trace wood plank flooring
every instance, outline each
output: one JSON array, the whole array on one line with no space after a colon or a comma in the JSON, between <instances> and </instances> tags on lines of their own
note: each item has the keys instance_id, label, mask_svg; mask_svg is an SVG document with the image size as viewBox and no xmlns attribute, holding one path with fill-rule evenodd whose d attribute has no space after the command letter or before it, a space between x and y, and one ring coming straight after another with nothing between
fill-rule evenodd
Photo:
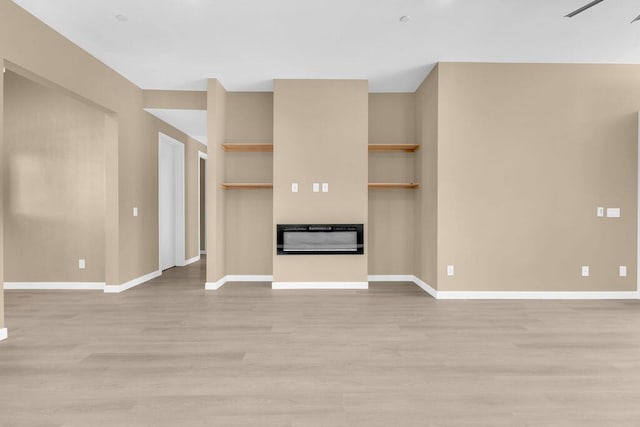
<instances>
[{"instance_id":1,"label":"wood plank flooring","mask_svg":"<svg viewBox=\"0 0 640 427\"><path fill-rule=\"evenodd\" d=\"M121 294L109 295L93 291L6 291L6 321L11 338L0 343L0 426L11 426L415 426L640 426L640 302L628 301L435 301L411 284L372 284L369 291L272 291L267 283L233 283L217 291L204 291L204 262L169 271L162 277Z\"/></svg>"}]
</instances>

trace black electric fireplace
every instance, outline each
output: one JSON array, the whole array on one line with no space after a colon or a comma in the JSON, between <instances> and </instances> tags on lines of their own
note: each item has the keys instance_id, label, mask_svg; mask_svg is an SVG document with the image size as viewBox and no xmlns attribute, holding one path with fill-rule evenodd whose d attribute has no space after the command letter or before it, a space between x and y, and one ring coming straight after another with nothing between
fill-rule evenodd
<instances>
[{"instance_id":1,"label":"black electric fireplace","mask_svg":"<svg viewBox=\"0 0 640 427\"><path fill-rule=\"evenodd\" d=\"M277 255L364 255L363 232L363 224L277 224Z\"/></svg>"}]
</instances>

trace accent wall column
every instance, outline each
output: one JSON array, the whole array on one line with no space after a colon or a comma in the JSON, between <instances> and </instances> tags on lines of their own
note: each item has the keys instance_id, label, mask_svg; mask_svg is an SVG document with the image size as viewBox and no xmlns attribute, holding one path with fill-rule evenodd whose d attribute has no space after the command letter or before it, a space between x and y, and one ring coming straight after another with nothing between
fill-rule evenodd
<instances>
[{"instance_id":1,"label":"accent wall column","mask_svg":"<svg viewBox=\"0 0 640 427\"><path fill-rule=\"evenodd\" d=\"M273 217L274 242L277 224L365 224L365 255L277 255L273 250L273 288L362 288L368 286L367 272L368 174L368 82L364 80L274 80L274 213ZM328 183L330 192L312 192L312 183ZM296 194L291 191L291 183L299 183L299 190Z\"/></svg>"},{"instance_id":2,"label":"accent wall column","mask_svg":"<svg viewBox=\"0 0 640 427\"><path fill-rule=\"evenodd\" d=\"M222 286L225 273L225 214L225 193L221 186L225 176L225 155L220 145L224 142L226 131L226 91L217 79L208 79L207 105L208 163L206 168L207 226L207 260L206 289L217 289Z\"/></svg>"}]
</instances>

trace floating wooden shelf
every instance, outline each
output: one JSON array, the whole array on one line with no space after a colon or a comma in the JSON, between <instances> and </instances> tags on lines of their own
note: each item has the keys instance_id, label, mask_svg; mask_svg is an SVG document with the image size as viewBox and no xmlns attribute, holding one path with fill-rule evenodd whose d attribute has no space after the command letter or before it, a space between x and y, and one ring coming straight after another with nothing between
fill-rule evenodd
<instances>
[{"instance_id":1,"label":"floating wooden shelf","mask_svg":"<svg viewBox=\"0 0 640 427\"><path fill-rule=\"evenodd\" d=\"M369 183L368 185L369 189L415 189L420 188L420 183Z\"/></svg>"},{"instance_id":2,"label":"floating wooden shelf","mask_svg":"<svg viewBox=\"0 0 640 427\"><path fill-rule=\"evenodd\" d=\"M226 190L245 189L269 189L273 188L273 183L222 183L221 188Z\"/></svg>"},{"instance_id":3,"label":"floating wooden shelf","mask_svg":"<svg viewBox=\"0 0 640 427\"><path fill-rule=\"evenodd\" d=\"M273 144L259 144L237 143L226 143L221 145L224 151L233 152L273 152Z\"/></svg>"},{"instance_id":4,"label":"floating wooden shelf","mask_svg":"<svg viewBox=\"0 0 640 427\"><path fill-rule=\"evenodd\" d=\"M369 144L368 146L370 152L414 152L418 150L420 146L417 144Z\"/></svg>"}]
</instances>

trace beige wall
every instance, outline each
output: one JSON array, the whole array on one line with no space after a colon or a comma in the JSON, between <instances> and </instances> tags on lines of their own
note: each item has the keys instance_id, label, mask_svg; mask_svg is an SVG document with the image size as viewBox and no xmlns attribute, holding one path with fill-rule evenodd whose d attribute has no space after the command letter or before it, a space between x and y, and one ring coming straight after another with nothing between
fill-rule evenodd
<instances>
[{"instance_id":1,"label":"beige wall","mask_svg":"<svg viewBox=\"0 0 640 427\"><path fill-rule=\"evenodd\" d=\"M274 226L279 223L364 223L366 228L368 221L367 160L368 122L368 90L366 81L358 80L274 80ZM274 282L367 282L367 250L363 256L277 256L273 250ZM329 183L330 193L312 193L312 182ZM291 193L291 182L299 182L300 193Z\"/></svg>"},{"instance_id":2,"label":"beige wall","mask_svg":"<svg viewBox=\"0 0 640 427\"><path fill-rule=\"evenodd\" d=\"M618 65L444 64L439 68L438 169L438 289L446 291L461 290L488 290L619 291L636 289L637 113L640 109L640 66ZM622 219L596 218L596 206L622 208ZM591 277L580 277L581 265L591 265ZM628 265L628 278L617 277L619 265ZM447 264L455 264L455 277L445 277Z\"/></svg>"},{"instance_id":3,"label":"beige wall","mask_svg":"<svg viewBox=\"0 0 640 427\"><path fill-rule=\"evenodd\" d=\"M117 213L108 215L107 227L115 231L107 233L106 276L109 284L122 283L158 270L157 189L157 153L159 122L143 111L143 93L140 89L70 42L10 1L2 0L0 4L0 60L15 64L84 99L114 113L117 118L118 147L109 147L106 164L109 189L107 211ZM134 218L131 211L134 206L139 207L140 216ZM184 136L175 138L185 142Z\"/></svg>"},{"instance_id":4,"label":"beige wall","mask_svg":"<svg viewBox=\"0 0 640 427\"><path fill-rule=\"evenodd\" d=\"M185 91L163 90L143 90L143 108L165 109L198 110L206 110L207 106L207 95L206 91Z\"/></svg>"},{"instance_id":5,"label":"beige wall","mask_svg":"<svg viewBox=\"0 0 640 427\"><path fill-rule=\"evenodd\" d=\"M207 126L209 150L208 149L207 189L207 283L215 283L226 275L226 256L225 252L226 232L226 193L219 185L225 180L225 153L220 146L225 141L226 131L226 114L227 94L223 86L215 79L208 79L207 110Z\"/></svg>"},{"instance_id":6,"label":"beige wall","mask_svg":"<svg viewBox=\"0 0 640 427\"><path fill-rule=\"evenodd\" d=\"M259 190L234 190L226 192L226 264L227 274L240 275L272 275L273 237L272 233L273 215L273 190ZM226 133L226 142L239 143L273 143L273 93L255 93L228 93L227 98ZM225 156L225 182L273 182L273 154L266 152L228 152Z\"/></svg>"},{"instance_id":7,"label":"beige wall","mask_svg":"<svg viewBox=\"0 0 640 427\"><path fill-rule=\"evenodd\" d=\"M3 197L0 197L0 329L5 328L4 307L4 206ZM5 165L4 150L4 138L3 134L4 124L4 79L0 77L0 168L4 169ZM2 191L4 185L2 173L0 173L0 191ZM2 192L0 196L4 196Z\"/></svg>"},{"instance_id":8,"label":"beige wall","mask_svg":"<svg viewBox=\"0 0 640 427\"><path fill-rule=\"evenodd\" d=\"M421 185L420 189L416 190L415 213L415 275L432 287L438 289L438 280L439 272L437 268L438 250L438 170L439 166L438 162L439 96L439 68L438 66L431 71L416 93L416 140L420 147L415 156L416 179Z\"/></svg>"},{"instance_id":9,"label":"beige wall","mask_svg":"<svg viewBox=\"0 0 640 427\"><path fill-rule=\"evenodd\" d=\"M415 190L377 189L369 191L369 245L368 269L370 275L411 275L414 271L415 247L414 231L415 213ZM369 144L415 144L415 93L386 93L384 94L369 94ZM370 152L369 157L369 182L414 182L415 178L414 164L416 153Z\"/></svg>"},{"instance_id":10,"label":"beige wall","mask_svg":"<svg viewBox=\"0 0 640 427\"><path fill-rule=\"evenodd\" d=\"M5 93L4 162L5 282L105 282L105 113L55 90L38 84L8 70L4 75ZM79 270L78 259L86 259L86 269Z\"/></svg>"},{"instance_id":11,"label":"beige wall","mask_svg":"<svg viewBox=\"0 0 640 427\"><path fill-rule=\"evenodd\" d=\"M200 204L200 245L199 249L202 251L206 250L206 185L206 163L205 159L200 159L200 174L199 178L200 182L200 192L199 196Z\"/></svg>"}]
</instances>

